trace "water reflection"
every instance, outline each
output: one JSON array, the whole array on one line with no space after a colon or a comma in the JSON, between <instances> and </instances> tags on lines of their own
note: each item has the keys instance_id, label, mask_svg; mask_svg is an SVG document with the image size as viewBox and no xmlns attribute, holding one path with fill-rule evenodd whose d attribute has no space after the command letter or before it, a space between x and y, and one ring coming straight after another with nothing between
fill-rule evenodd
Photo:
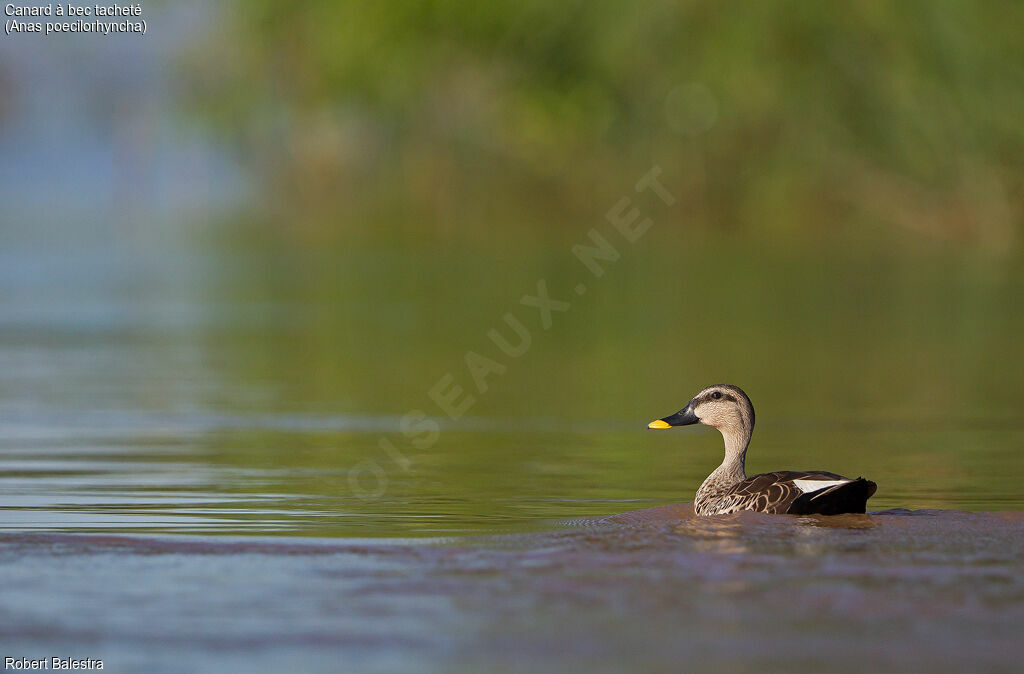
<instances>
[{"instance_id":1,"label":"water reflection","mask_svg":"<svg viewBox=\"0 0 1024 674\"><path fill-rule=\"evenodd\" d=\"M556 433L546 429L557 422L526 422L516 431L518 420L470 419L447 428L439 450L416 457L409 473L393 472L383 497L367 499L351 495L349 467L378 449L376 440L398 423L391 417L177 413L63 413L50 415L48 426L40 425L40 412L22 416L0 443L0 481L5 495L0 503L6 528L72 531L82 529L233 533L272 531L298 536L426 536L533 531L562 527L567 520L648 528L657 520L711 546L726 546L733 530L751 524L745 520L694 519L688 505L663 506L596 519L592 517L660 503L686 503L721 451L712 435L678 436L671 447L652 446L650 433L615 430L618 422ZM894 486L900 465L875 452L863 453L858 465L872 464L883 487L868 506L934 504L984 509L1020 508L1021 498L1009 476L970 482L970 475L987 475L999 461L1011 465L1020 460L1011 445L1018 432L985 433L990 451L959 455L960 472L923 471L928 477ZM822 528L869 528L875 520L848 516L832 518L799 518L802 533ZM770 428L760 432L770 441L805 448L805 434ZM828 434L831 446L869 444L876 432ZM934 435L902 436L921 445L922 461L930 459L924 446ZM796 463L793 451L771 461ZM997 451L990 442L993 438L1004 445Z\"/></svg>"}]
</instances>

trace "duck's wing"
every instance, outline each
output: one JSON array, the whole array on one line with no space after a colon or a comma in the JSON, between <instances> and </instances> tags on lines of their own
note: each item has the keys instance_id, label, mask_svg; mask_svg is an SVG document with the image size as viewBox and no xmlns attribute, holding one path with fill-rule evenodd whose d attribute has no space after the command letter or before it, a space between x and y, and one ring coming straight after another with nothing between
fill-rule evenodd
<instances>
[{"instance_id":1,"label":"duck's wing","mask_svg":"<svg viewBox=\"0 0 1024 674\"><path fill-rule=\"evenodd\" d=\"M854 479L844 479L829 485L825 485L818 489L806 492L791 503L787 512L791 514L812 514L833 515L847 513L866 513L866 501L876 492L877 485L872 481L859 477Z\"/></svg>"},{"instance_id":2,"label":"duck's wing","mask_svg":"<svg viewBox=\"0 0 1024 674\"><path fill-rule=\"evenodd\" d=\"M850 479L837 474L821 471L780 471L752 476L734 486L729 492L730 500L742 509L779 514L837 514L845 512L864 512L866 501L875 491L875 483L860 478Z\"/></svg>"}]
</instances>

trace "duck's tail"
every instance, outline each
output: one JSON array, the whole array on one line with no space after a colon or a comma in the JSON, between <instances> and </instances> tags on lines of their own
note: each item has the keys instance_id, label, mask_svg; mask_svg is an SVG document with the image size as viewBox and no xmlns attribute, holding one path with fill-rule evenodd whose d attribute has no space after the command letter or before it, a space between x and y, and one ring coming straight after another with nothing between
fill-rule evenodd
<instances>
[{"instance_id":1,"label":"duck's tail","mask_svg":"<svg viewBox=\"0 0 1024 674\"><path fill-rule=\"evenodd\" d=\"M794 501L788 511L791 514L810 514L833 515L848 513L866 513L866 501L876 492L877 485L872 481L859 477L847 482L804 494Z\"/></svg>"}]
</instances>

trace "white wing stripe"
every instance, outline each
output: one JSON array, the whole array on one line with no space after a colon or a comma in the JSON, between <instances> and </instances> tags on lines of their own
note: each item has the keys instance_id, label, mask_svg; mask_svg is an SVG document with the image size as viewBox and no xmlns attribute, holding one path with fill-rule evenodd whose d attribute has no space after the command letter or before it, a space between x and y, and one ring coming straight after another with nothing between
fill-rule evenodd
<instances>
[{"instance_id":1,"label":"white wing stripe","mask_svg":"<svg viewBox=\"0 0 1024 674\"><path fill-rule=\"evenodd\" d=\"M798 479L791 482L804 493L814 492L827 487L844 484L852 481L850 480L816 480Z\"/></svg>"}]
</instances>

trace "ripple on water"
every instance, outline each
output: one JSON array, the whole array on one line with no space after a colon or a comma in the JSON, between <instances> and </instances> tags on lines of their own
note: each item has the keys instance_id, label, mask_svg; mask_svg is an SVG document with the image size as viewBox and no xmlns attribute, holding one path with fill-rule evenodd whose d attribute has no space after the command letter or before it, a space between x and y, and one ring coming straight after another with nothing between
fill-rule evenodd
<instances>
[{"instance_id":1,"label":"ripple on water","mask_svg":"<svg viewBox=\"0 0 1024 674\"><path fill-rule=\"evenodd\" d=\"M1010 669L1018 659L1019 626L1024 623L1024 512L892 511L832 517L796 517L749 513L697 518L688 503L577 521L554 532L439 540L365 540L39 534L0 535L0 570L6 580L0 611L10 618L0 629L0 640L28 653L76 650L142 666L173 662L202 671L231 665L256 643L268 663L295 659L328 672L331 651L367 668L477 666L501 661L521 667L659 668L685 663L694 667L863 669L868 667ZM182 643L190 643L190 655L181 660Z\"/></svg>"},{"instance_id":2,"label":"ripple on water","mask_svg":"<svg viewBox=\"0 0 1024 674\"><path fill-rule=\"evenodd\" d=\"M791 517L750 513L695 518L689 505L674 505L580 521L551 532L434 540L379 540L100 535L11 533L0 536L0 569L7 580L0 611L9 618L0 629L0 642L16 643L27 652L80 650L143 666L172 662L202 671L232 665L248 647L272 663L292 659L327 672L334 655L367 669L470 667L502 662L524 668L661 668L686 664L695 668L811 668L1012 669L1018 658L1019 625L1024 624L1024 513L971 513L952 511L888 511L836 517ZM180 644L190 643L190 654L181 660Z\"/></svg>"}]
</instances>

